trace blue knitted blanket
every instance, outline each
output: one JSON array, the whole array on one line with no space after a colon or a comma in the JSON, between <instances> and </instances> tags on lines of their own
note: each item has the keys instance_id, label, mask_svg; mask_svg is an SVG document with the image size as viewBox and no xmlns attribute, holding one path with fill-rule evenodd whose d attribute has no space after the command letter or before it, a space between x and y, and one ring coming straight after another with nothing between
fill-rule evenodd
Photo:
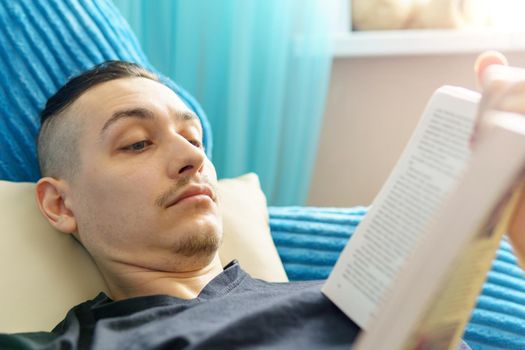
<instances>
[{"instance_id":1,"label":"blue knitted blanket","mask_svg":"<svg viewBox=\"0 0 525 350\"><path fill-rule=\"evenodd\" d=\"M366 213L368 208L358 207L349 209L289 207L283 208L271 207L269 210L272 235L290 280L323 279L327 278L341 251ZM524 272L518 267L516 259L508 242L503 240L495 258L464 335L465 340L474 350L499 349L525 349L525 283Z\"/></svg>"}]
</instances>

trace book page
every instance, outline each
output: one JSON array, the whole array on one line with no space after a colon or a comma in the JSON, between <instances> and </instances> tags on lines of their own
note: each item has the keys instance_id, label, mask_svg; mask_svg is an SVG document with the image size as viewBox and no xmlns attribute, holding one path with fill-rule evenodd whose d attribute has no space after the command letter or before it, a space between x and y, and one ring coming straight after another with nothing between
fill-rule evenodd
<instances>
[{"instance_id":1,"label":"book page","mask_svg":"<svg viewBox=\"0 0 525 350\"><path fill-rule=\"evenodd\" d=\"M445 282L432 298L434 302L427 304L427 309L422 312L423 317L417 322L418 327L412 331L402 348L407 349L429 350L434 349L456 349L475 303L486 277L486 273L490 268L502 237L505 233L521 190L515 189L512 197L505 193L500 201L474 235L461 254L457 256L444 278Z\"/></svg>"},{"instance_id":2,"label":"book page","mask_svg":"<svg viewBox=\"0 0 525 350\"><path fill-rule=\"evenodd\" d=\"M495 112L498 116L489 132L478 143L461 178L437 213L433 217L415 251L394 282L387 299L367 331L361 333L354 347L359 350L386 349L453 349L459 340L496 251L501 237L505 231L520 193L524 177L525 151L525 123L522 116L509 113Z\"/></svg>"},{"instance_id":3,"label":"book page","mask_svg":"<svg viewBox=\"0 0 525 350\"><path fill-rule=\"evenodd\" d=\"M476 115L479 95L468 90L451 87L445 87L438 90L431 99L412 137L387 181L374 201L372 207L343 251L322 291L358 325L365 330L382 302L382 298L392 284L404 261L413 251L430 219L458 179L470 155L469 141Z\"/></svg>"}]
</instances>

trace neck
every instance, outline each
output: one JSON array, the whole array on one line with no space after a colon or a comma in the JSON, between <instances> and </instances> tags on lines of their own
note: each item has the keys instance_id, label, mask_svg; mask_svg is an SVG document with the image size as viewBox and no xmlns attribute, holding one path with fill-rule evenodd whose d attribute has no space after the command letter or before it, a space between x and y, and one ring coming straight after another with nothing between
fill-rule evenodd
<instances>
[{"instance_id":1,"label":"neck","mask_svg":"<svg viewBox=\"0 0 525 350\"><path fill-rule=\"evenodd\" d=\"M176 271L162 271L141 267L126 265L118 267L119 272L112 271L109 274L105 269L101 269L113 300L120 300L139 296L163 294L173 296L184 299L192 299L196 298L205 286L215 277L223 271L221 263L217 253L208 263L195 264L188 264L190 267Z\"/></svg>"}]
</instances>

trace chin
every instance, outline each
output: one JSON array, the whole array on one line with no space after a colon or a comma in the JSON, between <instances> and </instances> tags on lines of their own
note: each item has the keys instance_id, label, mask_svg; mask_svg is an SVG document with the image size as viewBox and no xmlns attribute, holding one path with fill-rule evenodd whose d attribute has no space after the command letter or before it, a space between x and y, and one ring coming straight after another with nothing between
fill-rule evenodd
<instances>
[{"instance_id":1,"label":"chin","mask_svg":"<svg viewBox=\"0 0 525 350\"><path fill-rule=\"evenodd\" d=\"M222 226L220 220L213 222L205 221L195 222L186 229L183 234L179 233L181 238L178 239L174 247L174 253L179 256L190 257L213 257L216 253L222 242Z\"/></svg>"}]
</instances>

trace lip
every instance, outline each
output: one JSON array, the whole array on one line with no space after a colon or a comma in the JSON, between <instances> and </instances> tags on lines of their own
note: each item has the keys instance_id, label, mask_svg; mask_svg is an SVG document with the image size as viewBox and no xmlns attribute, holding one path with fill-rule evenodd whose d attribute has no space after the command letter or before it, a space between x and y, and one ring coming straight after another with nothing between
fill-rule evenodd
<instances>
[{"instance_id":1,"label":"lip","mask_svg":"<svg viewBox=\"0 0 525 350\"><path fill-rule=\"evenodd\" d=\"M214 195L212 190L209 186L203 185L190 185L168 202L166 208L176 205L183 200L189 198L199 196L206 196L213 200L214 200Z\"/></svg>"}]
</instances>

